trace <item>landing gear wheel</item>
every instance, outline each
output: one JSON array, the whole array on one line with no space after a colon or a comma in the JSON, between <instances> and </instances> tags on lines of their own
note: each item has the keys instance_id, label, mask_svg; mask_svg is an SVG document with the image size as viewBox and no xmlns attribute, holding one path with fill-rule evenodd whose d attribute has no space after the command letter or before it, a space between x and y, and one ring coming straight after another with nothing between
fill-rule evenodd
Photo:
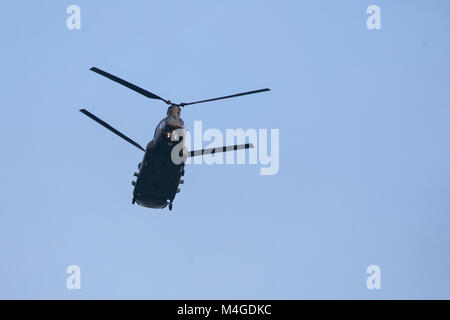
<instances>
[{"instance_id":1,"label":"landing gear wheel","mask_svg":"<svg viewBox=\"0 0 450 320\"><path fill-rule=\"evenodd\" d=\"M171 202L169 205L169 211L173 210L172 209L172 205L173 206Z\"/></svg>"},{"instance_id":2,"label":"landing gear wheel","mask_svg":"<svg viewBox=\"0 0 450 320\"><path fill-rule=\"evenodd\" d=\"M133 196L132 203L134 205L136 201L134 197Z\"/></svg>"}]
</instances>

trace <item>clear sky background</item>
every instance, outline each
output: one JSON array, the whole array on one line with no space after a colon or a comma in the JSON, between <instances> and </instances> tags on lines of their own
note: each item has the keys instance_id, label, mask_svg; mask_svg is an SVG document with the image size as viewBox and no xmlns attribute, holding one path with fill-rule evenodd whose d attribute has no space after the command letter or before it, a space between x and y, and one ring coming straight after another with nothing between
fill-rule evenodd
<instances>
[{"instance_id":1,"label":"clear sky background","mask_svg":"<svg viewBox=\"0 0 450 320\"><path fill-rule=\"evenodd\" d=\"M1 7L0 226L0 298L36 298L89 299L108 298L191 299L240 298L283 299L320 298L450 298L450 18L450 1L348 1L7 1ZM184 108L182 115L187 128L192 128L194 120L203 120L203 128L280 128L280 170L276 176L260 176L259 165L187 166L183 190L177 195L172 212L131 206L133 172L144 154L77 111L83 106L145 146L152 137L154 129L167 110L163 103L147 99L88 70L95 65L173 101L202 99L270 86L272 92ZM366 8L372 4L380 5L382 30L370 32L366 27ZM66 267L73 264L81 266L82 289L71 291L66 288ZM381 291L366 289L366 268L373 263L381 267ZM66 9L71 3L81 6L81 30L66 29Z\"/></svg>"}]
</instances>

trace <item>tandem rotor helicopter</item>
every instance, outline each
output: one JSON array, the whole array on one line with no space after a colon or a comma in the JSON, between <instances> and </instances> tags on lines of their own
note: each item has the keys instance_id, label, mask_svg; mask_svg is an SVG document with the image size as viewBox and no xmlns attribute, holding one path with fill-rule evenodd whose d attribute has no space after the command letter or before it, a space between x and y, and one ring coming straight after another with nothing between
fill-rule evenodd
<instances>
[{"instance_id":1,"label":"tandem rotor helicopter","mask_svg":"<svg viewBox=\"0 0 450 320\"><path fill-rule=\"evenodd\" d=\"M143 159L138 165L138 172L135 172L136 181L131 181L134 187L132 204L136 203L144 207L153 208L164 208L168 206L169 210L172 210L173 202L177 193L180 191L179 184L183 184L182 176L184 175L184 160L179 165L173 162L171 156L175 144L172 134L178 129L184 129L184 123L180 116L181 108L186 106L263 92L271 90L267 88L209 99L186 103L173 103L137 86L100 69L93 67L90 70L114 81L151 99L156 99L164 102L169 106L167 110L167 116L161 120L155 130L154 136L145 149L136 142L123 134L85 109L79 111L125 140L141 150L145 152ZM201 156L205 154L211 154L238 150L252 148L252 144L235 145L191 151L186 154L181 154L185 157ZM181 135L178 142L184 144Z\"/></svg>"}]
</instances>

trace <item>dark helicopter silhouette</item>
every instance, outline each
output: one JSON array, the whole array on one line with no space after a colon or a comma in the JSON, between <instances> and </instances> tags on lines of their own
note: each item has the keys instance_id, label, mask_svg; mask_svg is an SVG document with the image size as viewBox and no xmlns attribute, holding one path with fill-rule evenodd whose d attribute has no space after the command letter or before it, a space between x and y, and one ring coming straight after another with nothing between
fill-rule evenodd
<instances>
[{"instance_id":1,"label":"dark helicopter silhouette","mask_svg":"<svg viewBox=\"0 0 450 320\"><path fill-rule=\"evenodd\" d=\"M181 108L185 106L241 96L263 92L271 90L267 88L215 98L186 103L173 103L137 86L93 66L91 70L133 90L149 98L161 100L168 105L167 116L161 120L155 130L154 136L145 149L136 142L123 134L85 109L79 110L84 114L100 124L136 147L145 152L143 159L138 165L138 172L133 173L137 180L131 182L134 187L132 203L136 203L142 206L150 208L163 208L167 206L172 210L172 206L176 193L180 192L179 185L185 183L181 178L184 174L184 161L177 163L172 160L172 151L176 144L180 143L184 145L183 136L175 138L173 135L180 129L184 129L184 123L180 116ZM184 158L237 150L252 148L253 144L243 144L230 146L213 148L191 151L186 154L182 151L180 155Z\"/></svg>"}]
</instances>

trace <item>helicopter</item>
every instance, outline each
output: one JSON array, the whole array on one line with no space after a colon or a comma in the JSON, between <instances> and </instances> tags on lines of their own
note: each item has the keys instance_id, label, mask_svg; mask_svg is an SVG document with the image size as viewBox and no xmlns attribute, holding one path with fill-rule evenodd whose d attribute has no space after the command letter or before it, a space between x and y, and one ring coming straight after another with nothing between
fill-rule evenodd
<instances>
[{"instance_id":1,"label":"helicopter","mask_svg":"<svg viewBox=\"0 0 450 320\"><path fill-rule=\"evenodd\" d=\"M174 103L137 86L131 83L93 66L90 70L126 87L148 98L162 101L168 105L166 117L161 120L155 130L153 139L147 145L145 149L140 145L84 108L79 110L82 113L144 152L143 160L138 165L138 172L133 172L136 179L132 184L134 188L132 202L144 207L161 209L167 207L171 212L176 194L180 192L179 185L184 183L183 177L185 172L184 167L186 158L211 154L253 148L251 143L189 151L184 148L179 152L183 159L180 163L173 161L172 152L176 141L184 146L183 136L176 133L184 129L184 121L180 118L181 108L186 106L264 92L271 90L268 88L260 89L209 99L185 103Z\"/></svg>"}]
</instances>

